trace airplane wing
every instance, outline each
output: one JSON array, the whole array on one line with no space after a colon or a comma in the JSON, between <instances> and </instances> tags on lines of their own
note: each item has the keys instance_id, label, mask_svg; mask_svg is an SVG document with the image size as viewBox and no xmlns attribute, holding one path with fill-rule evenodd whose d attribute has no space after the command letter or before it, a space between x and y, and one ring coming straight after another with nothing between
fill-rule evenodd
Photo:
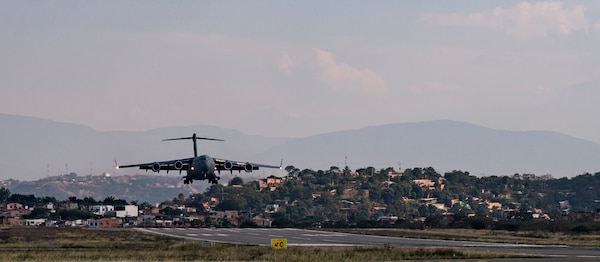
<instances>
[{"instance_id":1,"label":"airplane wing","mask_svg":"<svg viewBox=\"0 0 600 262\"><path fill-rule=\"evenodd\" d=\"M260 168L275 168L282 169L282 163L278 166L262 164L246 162L237 161L215 158L214 159L215 165L215 169L218 171L224 170L235 171L242 171L251 172Z\"/></svg>"},{"instance_id":2,"label":"airplane wing","mask_svg":"<svg viewBox=\"0 0 600 262\"><path fill-rule=\"evenodd\" d=\"M180 159L165 161L138 164L117 166L118 169L121 168L139 167L139 169L146 170L151 170L155 172L159 172L161 170L166 170L167 172L170 170L177 170L179 171L188 170L194 158L186 158L184 159Z\"/></svg>"}]
</instances>

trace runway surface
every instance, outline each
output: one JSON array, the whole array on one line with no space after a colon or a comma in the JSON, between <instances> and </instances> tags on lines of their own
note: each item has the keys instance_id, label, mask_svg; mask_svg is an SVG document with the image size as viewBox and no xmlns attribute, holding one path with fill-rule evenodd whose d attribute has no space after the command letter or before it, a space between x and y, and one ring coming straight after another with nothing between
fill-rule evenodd
<instances>
[{"instance_id":1,"label":"runway surface","mask_svg":"<svg viewBox=\"0 0 600 262\"><path fill-rule=\"evenodd\" d=\"M286 239L288 246L381 246L387 245L401 247L430 248L450 248L468 250L485 251L501 253L529 254L540 255L555 258L576 258L584 260L600 260L600 248L574 248L563 246L553 246L531 245L497 243L439 240L374 236L300 229L277 228L257 228L253 229L245 228L143 228L142 231L171 236L203 241L242 244L255 244L265 246L271 246L271 239Z\"/></svg>"}]
</instances>

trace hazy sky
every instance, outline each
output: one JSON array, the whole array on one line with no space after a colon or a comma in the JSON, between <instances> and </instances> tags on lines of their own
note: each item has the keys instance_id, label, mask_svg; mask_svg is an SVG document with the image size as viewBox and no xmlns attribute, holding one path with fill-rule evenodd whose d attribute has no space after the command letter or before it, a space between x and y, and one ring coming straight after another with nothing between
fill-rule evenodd
<instances>
[{"instance_id":1,"label":"hazy sky","mask_svg":"<svg viewBox=\"0 0 600 262\"><path fill-rule=\"evenodd\" d=\"M345 1L0 1L0 113L24 115L87 125L99 131L116 130L147 130L164 126L206 124L234 128L246 133L298 137L324 132L382 124L443 119L463 121L494 128L514 130L550 130L600 142L600 125L597 102L600 96L600 1L535 2L531 1Z\"/></svg>"}]
</instances>

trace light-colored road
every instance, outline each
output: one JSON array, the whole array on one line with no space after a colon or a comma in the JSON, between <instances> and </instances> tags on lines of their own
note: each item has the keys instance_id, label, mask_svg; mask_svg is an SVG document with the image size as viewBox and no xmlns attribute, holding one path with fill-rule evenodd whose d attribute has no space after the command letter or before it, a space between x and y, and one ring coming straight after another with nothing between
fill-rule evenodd
<instances>
[{"instance_id":1,"label":"light-colored road","mask_svg":"<svg viewBox=\"0 0 600 262\"><path fill-rule=\"evenodd\" d=\"M576 258L586 260L600 260L600 248L572 248L564 246L552 246L530 245L460 241L438 240L374 236L299 229L258 228L254 229L228 228L146 228L138 230L154 233L202 241L244 244L252 244L270 246L272 239L287 239L287 246L388 246L427 248L448 248L506 253L529 254L542 255L551 258Z\"/></svg>"}]
</instances>

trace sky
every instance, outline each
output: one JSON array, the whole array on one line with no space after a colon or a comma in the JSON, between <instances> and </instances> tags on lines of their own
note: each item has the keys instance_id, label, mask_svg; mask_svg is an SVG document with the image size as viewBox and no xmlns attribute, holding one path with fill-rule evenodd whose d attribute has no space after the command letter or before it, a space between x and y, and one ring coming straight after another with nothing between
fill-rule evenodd
<instances>
[{"instance_id":1,"label":"sky","mask_svg":"<svg viewBox=\"0 0 600 262\"><path fill-rule=\"evenodd\" d=\"M600 143L600 125L596 103L600 94L600 2L596 1L283 1L0 1L0 113L30 116L85 125L100 131L126 130L140 131L169 126L213 125L266 136L303 137L321 133L384 124L449 119L505 130L550 130Z\"/></svg>"}]
</instances>

